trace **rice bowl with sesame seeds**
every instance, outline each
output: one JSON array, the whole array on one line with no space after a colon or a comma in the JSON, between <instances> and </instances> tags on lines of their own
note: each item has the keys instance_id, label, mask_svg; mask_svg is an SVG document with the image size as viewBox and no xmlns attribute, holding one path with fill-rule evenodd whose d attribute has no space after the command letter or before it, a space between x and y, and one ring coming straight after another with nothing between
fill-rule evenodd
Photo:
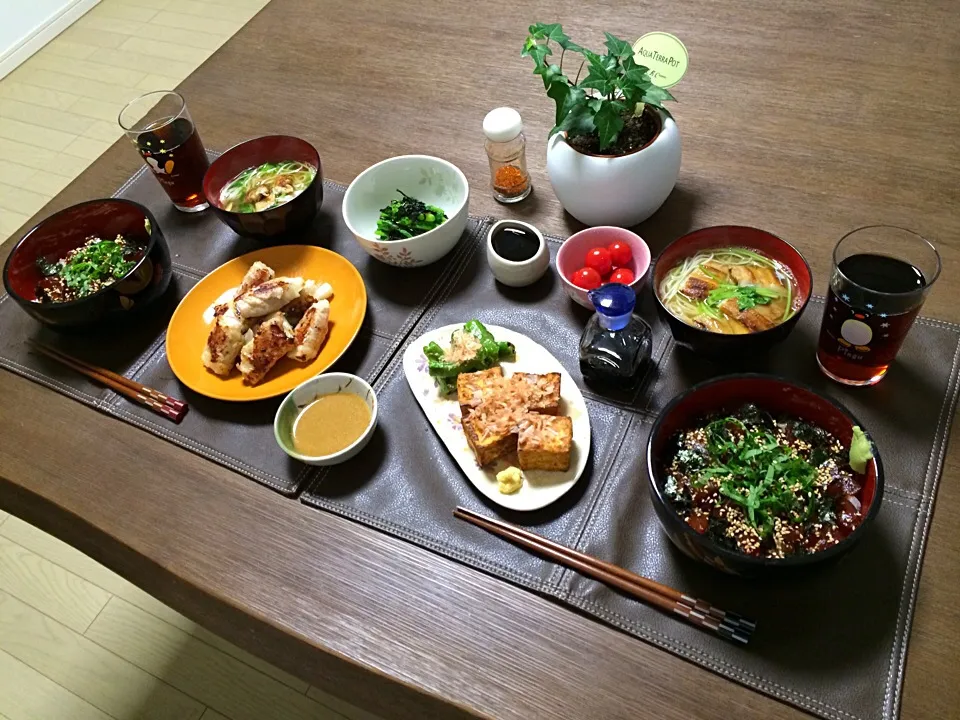
<instances>
[{"instance_id":1,"label":"rice bowl with sesame seeds","mask_svg":"<svg viewBox=\"0 0 960 720\"><path fill-rule=\"evenodd\" d=\"M697 385L671 401L654 424L647 448L651 492L658 517L673 542L688 555L728 572L750 576L763 567L804 565L846 552L877 513L882 495L883 472L876 448L845 409L812 390L771 376L744 374L723 377Z\"/></svg>"}]
</instances>

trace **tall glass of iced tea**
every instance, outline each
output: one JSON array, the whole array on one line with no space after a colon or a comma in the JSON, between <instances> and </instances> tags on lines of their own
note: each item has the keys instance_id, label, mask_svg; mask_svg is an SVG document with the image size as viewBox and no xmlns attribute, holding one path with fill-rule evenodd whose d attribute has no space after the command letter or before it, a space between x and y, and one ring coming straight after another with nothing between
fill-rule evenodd
<instances>
[{"instance_id":1,"label":"tall glass of iced tea","mask_svg":"<svg viewBox=\"0 0 960 720\"><path fill-rule=\"evenodd\" d=\"M898 227L877 225L860 228L843 237L834 249L830 286L817 349L817 360L822 371L833 380L850 385L871 385L880 381L893 361L941 269L940 257L934 245L916 233Z\"/></svg>"},{"instance_id":2,"label":"tall glass of iced tea","mask_svg":"<svg viewBox=\"0 0 960 720\"><path fill-rule=\"evenodd\" d=\"M185 212L198 212L209 206L203 195L202 180L210 162L202 142L181 95L171 91L158 91L146 94L128 103L119 114L119 123L169 196L176 208Z\"/></svg>"}]
</instances>

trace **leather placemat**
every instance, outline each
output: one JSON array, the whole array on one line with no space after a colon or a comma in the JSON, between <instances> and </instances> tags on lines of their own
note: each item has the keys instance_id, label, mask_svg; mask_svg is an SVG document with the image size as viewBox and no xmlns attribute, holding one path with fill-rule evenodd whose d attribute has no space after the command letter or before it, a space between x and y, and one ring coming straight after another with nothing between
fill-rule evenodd
<instances>
[{"instance_id":1,"label":"leather placemat","mask_svg":"<svg viewBox=\"0 0 960 720\"><path fill-rule=\"evenodd\" d=\"M696 382L729 370L706 362L674 344L654 311L652 294L646 288L637 311L653 326L656 365L634 396L610 398L585 392L592 425L592 449L585 473L573 490L552 506L532 513L511 512L488 502L466 480L412 397L401 367L402 347L376 381L381 424L366 451L346 464L321 470L301 497L305 503L344 515L551 597L727 677L820 716L837 720L896 717L899 710L905 655L923 550L958 392L957 367L960 327L933 320L918 319L888 377L874 389L846 389L825 379L817 369L814 352L823 304L815 298L789 339L766 358L736 370L760 370L798 380L840 400L861 419L879 446L887 473L882 511L870 533L840 562L775 581L750 581L727 576L680 555L661 530L648 496L644 447L656 413L676 394ZM589 313L567 299L554 273L522 291L497 284L486 266L484 253L476 248L459 263L438 298L413 329L405 345L432 328L476 318L524 332L553 352L584 390L576 356L577 341ZM749 647L736 647L453 518L452 509L459 504L488 513L753 618L760 624ZM552 237L551 250L555 258L559 240Z\"/></svg>"},{"instance_id":2,"label":"leather placemat","mask_svg":"<svg viewBox=\"0 0 960 720\"><path fill-rule=\"evenodd\" d=\"M186 214L174 209L158 182L143 167L114 195L141 203L152 211L168 243L174 264L171 288L156 311L121 332L62 333L44 327L25 314L7 294L0 295L0 366L26 377L232 469L286 495L295 495L317 470L289 458L275 443L271 424L282 397L250 403L230 403L208 399L180 385L167 364L164 341L167 323L176 305L201 277L234 257L264 247L262 242L238 236L209 212ZM294 237L280 239L275 244L316 244L343 255L360 270L368 291L367 315L358 337L332 370L351 372L373 382L428 306L461 256L476 245L485 220L471 219L461 241L446 258L428 267L397 270L369 257L357 243L341 218L341 204L345 187L325 181L323 203L313 226ZM190 409L179 426L29 349L31 339L54 346L67 353L122 374L189 403Z\"/></svg>"}]
</instances>

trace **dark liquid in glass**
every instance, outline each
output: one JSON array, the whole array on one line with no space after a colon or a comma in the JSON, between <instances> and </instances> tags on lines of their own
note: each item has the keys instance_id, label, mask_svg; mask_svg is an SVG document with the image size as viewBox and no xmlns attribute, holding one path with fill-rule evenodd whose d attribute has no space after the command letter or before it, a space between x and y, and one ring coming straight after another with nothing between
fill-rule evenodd
<instances>
[{"instance_id":1,"label":"dark liquid in glass","mask_svg":"<svg viewBox=\"0 0 960 720\"><path fill-rule=\"evenodd\" d=\"M164 120L158 121L157 128L140 133L137 137L137 148L175 205L188 209L206 203L202 188L202 180L210 164L201 139L192 122L186 118L178 118L171 122Z\"/></svg>"},{"instance_id":2,"label":"dark liquid in glass","mask_svg":"<svg viewBox=\"0 0 960 720\"><path fill-rule=\"evenodd\" d=\"M532 259L539 249L539 238L533 233L522 228L502 227L495 232L491 240L494 251L501 257L510 261L521 262Z\"/></svg>"},{"instance_id":3,"label":"dark liquid in glass","mask_svg":"<svg viewBox=\"0 0 960 720\"><path fill-rule=\"evenodd\" d=\"M881 377L888 369L919 312L923 297L919 292L927 284L921 270L906 262L892 257L870 254L857 254L844 259L838 265L839 272L832 277L818 347L818 359L822 367L832 376L856 383L867 383ZM895 295L879 295L875 293L895 293Z\"/></svg>"}]
</instances>

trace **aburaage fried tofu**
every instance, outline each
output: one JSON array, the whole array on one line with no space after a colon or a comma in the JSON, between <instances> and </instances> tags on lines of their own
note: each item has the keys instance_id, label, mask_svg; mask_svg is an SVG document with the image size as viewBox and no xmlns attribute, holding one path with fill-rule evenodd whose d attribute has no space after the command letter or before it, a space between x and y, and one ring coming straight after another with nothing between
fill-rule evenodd
<instances>
[{"instance_id":1,"label":"aburaage fried tofu","mask_svg":"<svg viewBox=\"0 0 960 720\"><path fill-rule=\"evenodd\" d=\"M567 416L553 416L534 413L530 413L519 423L518 446L519 467L523 470L537 470L566 471L570 464L572 440L572 419Z\"/></svg>"},{"instance_id":2,"label":"aburaage fried tofu","mask_svg":"<svg viewBox=\"0 0 960 720\"><path fill-rule=\"evenodd\" d=\"M461 373L457 378L457 393L462 417L467 417L471 410L478 405L494 391L499 388L503 377L503 369L499 366L485 370L469 373Z\"/></svg>"},{"instance_id":3,"label":"aburaage fried tofu","mask_svg":"<svg viewBox=\"0 0 960 720\"><path fill-rule=\"evenodd\" d=\"M526 437L526 460L520 455L520 468L526 469L566 470L569 464L572 435L572 420L568 417L559 417L561 377L559 373L516 373L508 378L504 376L500 367L477 372L461 374L457 381L458 399L461 409L462 425L465 436L480 465L484 467L501 457L519 449L519 437Z\"/></svg>"}]
</instances>

